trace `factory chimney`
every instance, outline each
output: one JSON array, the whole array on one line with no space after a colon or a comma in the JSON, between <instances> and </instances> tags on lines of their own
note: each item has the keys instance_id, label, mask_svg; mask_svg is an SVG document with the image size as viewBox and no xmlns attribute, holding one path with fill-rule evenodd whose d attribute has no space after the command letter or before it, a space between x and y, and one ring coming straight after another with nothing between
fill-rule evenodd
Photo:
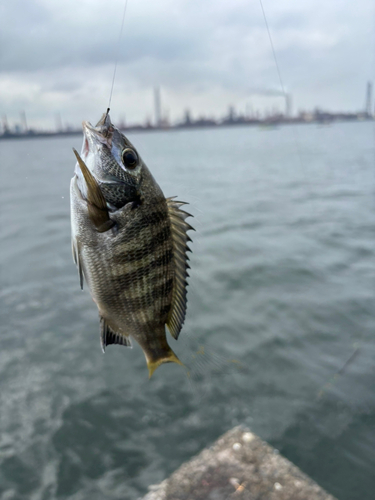
<instances>
[{"instance_id":1,"label":"factory chimney","mask_svg":"<svg viewBox=\"0 0 375 500\"><path fill-rule=\"evenodd\" d=\"M155 87L154 91L154 95L155 115L155 126L160 128L161 124L161 106L160 89L159 87Z\"/></svg>"},{"instance_id":2,"label":"factory chimney","mask_svg":"<svg viewBox=\"0 0 375 500\"><path fill-rule=\"evenodd\" d=\"M286 117L289 118L292 116L292 97L290 93L285 93L285 97L286 113Z\"/></svg>"},{"instance_id":3,"label":"factory chimney","mask_svg":"<svg viewBox=\"0 0 375 500\"><path fill-rule=\"evenodd\" d=\"M366 97L365 112L368 118L372 117L372 82L368 81L367 84Z\"/></svg>"},{"instance_id":4,"label":"factory chimney","mask_svg":"<svg viewBox=\"0 0 375 500\"><path fill-rule=\"evenodd\" d=\"M28 127L27 122L26 113L27 112L23 111L19 114L21 115L21 120L23 125L24 133L27 133L28 131Z\"/></svg>"},{"instance_id":5,"label":"factory chimney","mask_svg":"<svg viewBox=\"0 0 375 500\"><path fill-rule=\"evenodd\" d=\"M2 119L3 125L3 133L6 134L10 132L8 131L10 131L8 122L7 115L3 115Z\"/></svg>"}]
</instances>

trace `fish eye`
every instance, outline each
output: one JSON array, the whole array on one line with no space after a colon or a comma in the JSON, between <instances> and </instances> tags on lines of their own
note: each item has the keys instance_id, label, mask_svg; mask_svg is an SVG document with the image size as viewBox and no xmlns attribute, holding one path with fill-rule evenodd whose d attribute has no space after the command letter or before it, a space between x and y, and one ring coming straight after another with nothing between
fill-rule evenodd
<instances>
[{"instance_id":1,"label":"fish eye","mask_svg":"<svg viewBox=\"0 0 375 500\"><path fill-rule=\"evenodd\" d=\"M123 150L122 155L122 160L125 166L129 169L133 169L137 166L138 162L138 158L137 154L134 150L130 148L127 148Z\"/></svg>"}]
</instances>

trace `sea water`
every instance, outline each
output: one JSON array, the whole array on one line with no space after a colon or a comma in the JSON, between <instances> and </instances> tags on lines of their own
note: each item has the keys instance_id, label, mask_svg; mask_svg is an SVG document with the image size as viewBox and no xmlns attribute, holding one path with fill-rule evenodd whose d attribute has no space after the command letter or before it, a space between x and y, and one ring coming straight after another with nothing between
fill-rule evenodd
<instances>
[{"instance_id":1,"label":"sea water","mask_svg":"<svg viewBox=\"0 0 375 500\"><path fill-rule=\"evenodd\" d=\"M242 423L266 440L340 500L371 499L375 488L375 306L374 127L372 122L278 127L274 129L239 127L128 134L166 195L188 202L194 225L187 319L179 340L169 342L188 369L173 364L159 367L150 382L142 349L109 346L104 356L100 350L98 314L86 287L82 293L70 249L69 184L75 162L72 147L80 148L81 137L0 142L1 313L0 360L0 499L5 500L80 500L125 499L134 500L231 427Z\"/></svg>"}]
</instances>

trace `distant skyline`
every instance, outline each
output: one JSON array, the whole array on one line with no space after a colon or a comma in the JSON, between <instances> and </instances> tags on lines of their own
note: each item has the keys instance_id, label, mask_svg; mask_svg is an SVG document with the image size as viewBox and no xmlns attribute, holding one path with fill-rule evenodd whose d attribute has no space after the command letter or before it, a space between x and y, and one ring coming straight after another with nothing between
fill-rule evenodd
<instances>
[{"instance_id":1,"label":"distant skyline","mask_svg":"<svg viewBox=\"0 0 375 500\"><path fill-rule=\"evenodd\" d=\"M199 0L129 0L119 55L119 61L111 108L111 116L114 123L125 119L127 123L144 122L147 118L155 122L153 87L161 87L161 113L173 122L182 118L186 109L190 109L194 117L204 115L216 118L225 114L231 104L242 113L249 108L265 110L277 107L281 111L286 110L284 97L258 95L280 93L280 84L260 6L258 0ZM56 128L56 120L75 126L85 119L95 121L107 107L117 50L124 0L115 0L109 3L95 0L14 0L0 4L0 115L6 114L11 125L21 122L21 112L25 109L30 127ZM375 68L375 7L372 0L331 2L307 0L300 2L263 0L285 88L292 96L294 113L317 106L332 111L356 111L364 108L367 81L373 81Z\"/></svg>"}]
</instances>

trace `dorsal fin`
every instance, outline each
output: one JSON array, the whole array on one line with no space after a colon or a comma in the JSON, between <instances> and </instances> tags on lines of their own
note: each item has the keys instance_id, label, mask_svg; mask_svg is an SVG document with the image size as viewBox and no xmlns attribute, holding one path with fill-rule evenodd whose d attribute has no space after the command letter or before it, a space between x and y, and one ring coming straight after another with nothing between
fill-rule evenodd
<instances>
[{"instance_id":1,"label":"dorsal fin","mask_svg":"<svg viewBox=\"0 0 375 500\"><path fill-rule=\"evenodd\" d=\"M122 334L117 333L112 330L109 326L106 320L101 315L100 317L101 341L101 345L103 353L105 352L105 346L112 344L118 344L126 346L131 348L132 346L130 338Z\"/></svg>"},{"instance_id":2,"label":"dorsal fin","mask_svg":"<svg viewBox=\"0 0 375 500\"><path fill-rule=\"evenodd\" d=\"M190 230L195 230L184 220L192 215L179 208L187 203L176 201L172 198L166 198L171 226L171 230L173 245L173 249L175 269L171 308L167 320L167 326L172 336L177 339L185 319L187 299L187 289L186 291L188 273L187 271L190 267L187 261L189 260L186 254L187 251L191 251L187 244L191 240L187 233Z\"/></svg>"}]
</instances>

